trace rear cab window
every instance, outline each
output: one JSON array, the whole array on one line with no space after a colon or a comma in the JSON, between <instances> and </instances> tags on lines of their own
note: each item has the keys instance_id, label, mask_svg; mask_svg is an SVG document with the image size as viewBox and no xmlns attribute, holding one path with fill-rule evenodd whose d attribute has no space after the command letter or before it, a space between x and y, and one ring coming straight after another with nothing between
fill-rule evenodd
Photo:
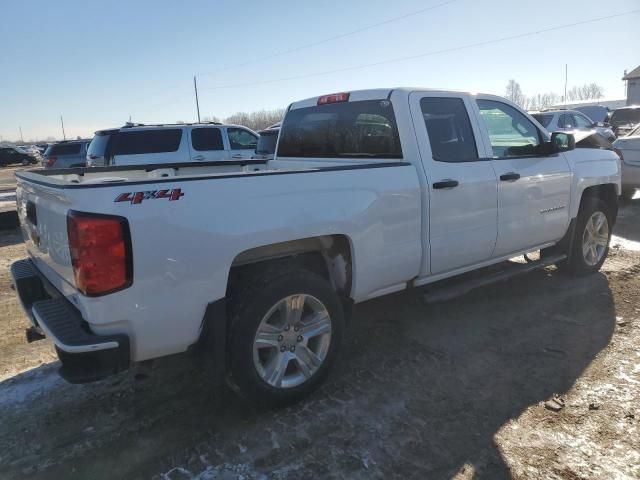
<instances>
[{"instance_id":1,"label":"rear cab window","mask_svg":"<svg viewBox=\"0 0 640 480\"><path fill-rule=\"evenodd\" d=\"M394 111L391 102L387 100L365 100L348 102L332 103L290 110L286 115L281 128L277 157L325 158L403 158Z\"/></svg>"}]
</instances>

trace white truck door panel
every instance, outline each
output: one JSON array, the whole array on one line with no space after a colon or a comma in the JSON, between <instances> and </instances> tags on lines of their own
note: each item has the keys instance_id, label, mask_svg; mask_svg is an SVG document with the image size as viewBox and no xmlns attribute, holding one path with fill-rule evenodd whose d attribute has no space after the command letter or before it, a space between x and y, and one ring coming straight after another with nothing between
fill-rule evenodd
<instances>
[{"instance_id":1,"label":"white truck door panel","mask_svg":"<svg viewBox=\"0 0 640 480\"><path fill-rule=\"evenodd\" d=\"M480 138L476 122L468 115L469 101L465 94L430 92L413 92L410 96L410 106L419 147L428 182L429 196L429 244L425 246L430 255L431 275L440 274L491 259L495 245L497 233L497 179L490 160L481 158L482 145L476 145Z\"/></svg>"},{"instance_id":2,"label":"white truck door panel","mask_svg":"<svg viewBox=\"0 0 640 480\"><path fill-rule=\"evenodd\" d=\"M559 154L545 155L541 145L547 140L541 131L521 111L506 103L490 98L479 97L477 101L479 119L485 135L486 155L492 158L492 163L498 179L498 236L494 256L499 257L556 241L563 237L569 223L571 176L570 168L564 156Z\"/></svg>"},{"instance_id":3,"label":"white truck door panel","mask_svg":"<svg viewBox=\"0 0 640 480\"><path fill-rule=\"evenodd\" d=\"M229 159L229 155L225 148L223 140L223 136L220 127L197 127L190 130L190 139L191 161L216 161Z\"/></svg>"}]
</instances>

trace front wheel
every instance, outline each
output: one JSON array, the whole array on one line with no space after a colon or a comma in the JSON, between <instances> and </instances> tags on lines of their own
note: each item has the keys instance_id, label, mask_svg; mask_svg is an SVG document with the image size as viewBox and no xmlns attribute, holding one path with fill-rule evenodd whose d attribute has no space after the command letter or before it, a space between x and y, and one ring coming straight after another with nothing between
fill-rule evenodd
<instances>
[{"instance_id":1,"label":"front wheel","mask_svg":"<svg viewBox=\"0 0 640 480\"><path fill-rule=\"evenodd\" d=\"M570 257L563 267L573 275L584 275L598 271L604 262L608 253L612 227L611 214L607 205L602 200L595 198L586 198L583 203L578 214L574 235L572 251Z\"/></svg>"},{"instance_id":2,"label":"front wheel","mask_svg":"<svg viewBox=\"0 0 640 480\"><path fill-rule=\"evenodd\" d=\"M283 405L299 400L310 393L322 383L328 374L340 347L344 325L342 306L339 298L329 283L319 275L305 270L288 270L259 276L233 300L231 334L229 345L230 381L232 386L246 399L259 406L269 407Z\"/></svg>"}]
</instances>

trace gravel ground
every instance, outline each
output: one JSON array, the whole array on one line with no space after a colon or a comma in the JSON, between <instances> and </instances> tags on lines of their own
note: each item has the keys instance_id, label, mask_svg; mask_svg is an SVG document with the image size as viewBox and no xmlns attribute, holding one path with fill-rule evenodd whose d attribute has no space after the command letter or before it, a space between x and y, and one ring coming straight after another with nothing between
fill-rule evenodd
<instances>
[{"instance_id":1,"label":"gravel ground","mask_svg":"<svg viewBox=\"0 0 640 480\"><path fill-rule=\"evenodd\" d=\"M256 412L240 403L226 388L212 388L196 361L184 355L157 361L148 379L136 380L134 371L90 385L69 385L57 377L55 357L48 342L25 343L22 331L28 323L9 287L7 267L25 252L16 231L0 235L0 478L92 479L131 478L180 479L428 478L479 479L640 479L640 301L640 200L622 209L611 254L600 273L584 278L565 277L551 268L476 291L461 298L441 304L423 305L419 291L401 293L358 305L343 353L330 379L312 398L278 411Z\"/></svg>"}]
</instances>

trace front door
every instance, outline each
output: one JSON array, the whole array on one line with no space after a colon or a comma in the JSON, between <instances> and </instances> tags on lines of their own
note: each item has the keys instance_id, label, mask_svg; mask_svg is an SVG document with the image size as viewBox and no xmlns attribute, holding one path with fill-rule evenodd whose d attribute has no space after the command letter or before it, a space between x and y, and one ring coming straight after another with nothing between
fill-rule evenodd
<instances>
[{"instance_id":1,"label":"front door","mask_svg":"<svg viewBox=\"0 0 640 480\"><path fill-rule=\"evenodd\" d=\"M497 180L490 160L483 158L480 132L475 121L470 120L469 111L472 107L468 96L463 94L428 92L413 92L410 97L411 110L421 156L428 182L427 189L429 193L428 226L427 235L430 266L424 265L421 272L436 275L474 265L490 259L494 249L497 233Z\"/></svg>"},{"instance_id":2,"label":"front door","mask_svg":"<svg viewBox=\"0 0 640 480\"><path fill-rule=\"evenodd\" d=\"M498 236L494 256L499 257L537 247L561 239L569 226L569 208L571 181L571 174L568 163L563 154L545 155L543 145L547 138L524 113L517 108L495 98L479 96L476 101L487 148L485 155L492 158L492 164L498 178Z\"/></svg>"},{"instance_id":3,"label":"front door","mask_svg":"<svg viewBox=\"0 0 640 480\"><path fill-rule=\"evenodd\" d=\"M248 130L241 128L229 127L227 131L231 156L232 159L250 159L255 154L255 150L257 145L258 137L253 133Z\"/></svg>"}]
</instances>

